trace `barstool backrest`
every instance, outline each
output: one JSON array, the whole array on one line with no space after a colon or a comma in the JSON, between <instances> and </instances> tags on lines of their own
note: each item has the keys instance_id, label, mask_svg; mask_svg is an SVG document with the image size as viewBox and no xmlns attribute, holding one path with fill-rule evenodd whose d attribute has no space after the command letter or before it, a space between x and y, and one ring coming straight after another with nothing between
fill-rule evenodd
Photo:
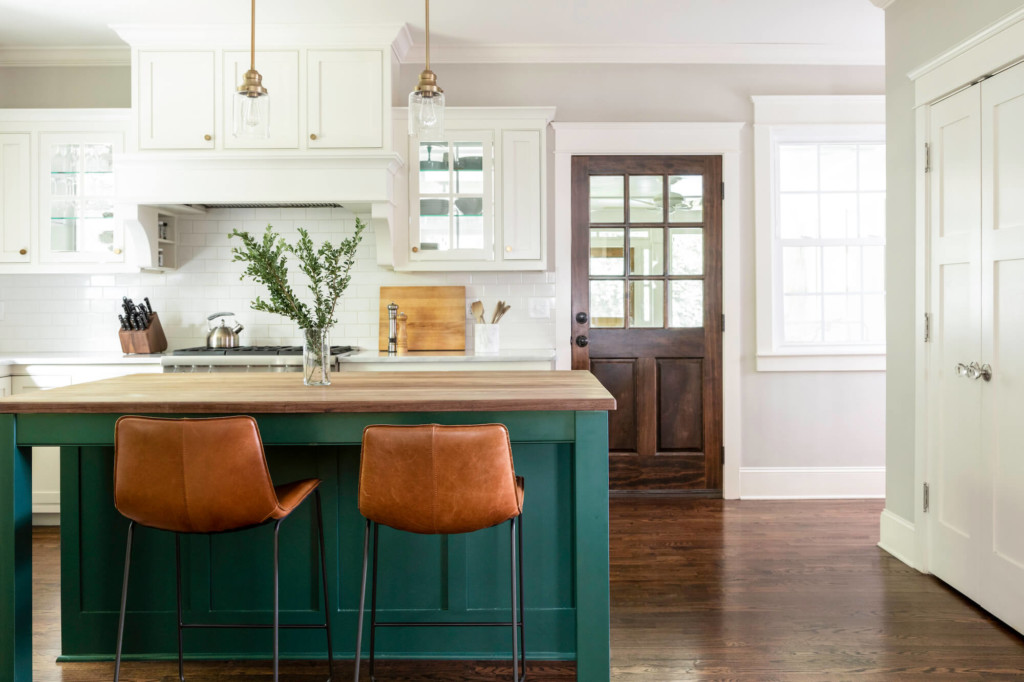
<instances>
[{"instance_id":1,"label":"barstool backrest","mask_svg":"<svg viewBox=\"0 0 1024 682\"><path fill-rule=\"evenodd\" d=\"M256 525L270 518L278 507L278 500L268 468L257 424L252 417L245 416L198 419L172 419L127 416L119 418L115 428L114 505L121 514L145 526L183 533L210 533Z\"/></svg>"},{"instance_id":2,"label":"barstool backrest","mask_svg":"<svg viewBox=\"0 0 1024 682\"><path fill-rule=\"evenodd\" d=\"M516 481L508 432L502 424L451 426L436 425L414 426L373 425L364 429L359 482L359 510L368 519L400 530L428 534L451 534L469 532L497 525L521 513L522 500Z\"/></svg>"}]
</instances>

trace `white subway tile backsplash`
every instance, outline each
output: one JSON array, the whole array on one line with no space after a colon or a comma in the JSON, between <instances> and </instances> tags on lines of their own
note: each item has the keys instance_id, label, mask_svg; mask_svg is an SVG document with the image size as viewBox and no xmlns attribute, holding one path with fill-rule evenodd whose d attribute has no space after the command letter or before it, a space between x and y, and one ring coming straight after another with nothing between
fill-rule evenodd
<instances>
[{"instance_id":1,"label":"white subway tile backsplash","mask_svg":"<svg viewBox=\"0 0 1024 682\"><path fill-rule=\"evenodd\" d=\"M16 352L75 349L101 351L118 351L117 316L122 295L139 301L147 295L159 313L171 349L204 344L209 313L231 310L246 328L242 333L243 344L298 344L303 341L297 326L281 316L250 309L250 303L257 295L268 298L263 287L240 277L245 265L232 262L231 248L239 242L227 236L236 228L262 235L268 222L291 242L297 235L297 227L305 227L314 238L344 239L355 231L354 215L345 208L287 209L213 209L204 215L177 221L179 269L175 272L104 275L0 275L0 300L5 304L6 316L0 324L0 352ZM358 252L351 283L339 305L332 343L377 348L380 286L428 286L465 285L468 301L483 300L488 316L500 298L514 306L501 322L503 349L555 348L555 327L552 319L531 319L526 312L526 301L532 296L554 296L554 273L482 272L397 273L376 265L376 245L372 229L368 229ZM304 286L305 279L292 259L290 271L297 289ZM49 313L40 310L40 301L52 301Z\"/></svg>"}]
</instances>

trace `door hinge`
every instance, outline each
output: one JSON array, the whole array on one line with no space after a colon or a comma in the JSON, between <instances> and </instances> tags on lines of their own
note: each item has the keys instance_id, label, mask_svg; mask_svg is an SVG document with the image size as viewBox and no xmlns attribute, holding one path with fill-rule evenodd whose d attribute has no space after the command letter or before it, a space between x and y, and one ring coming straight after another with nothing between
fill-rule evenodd
<instances>
[{"instance_id":1,"label":"door hinge","mask_svg":"<svg viewBox=\"0 0 1024 682\"><path fill-rule=\"evenodd\" d=\"M724 445L722 446L721 447L721 462L724 466L725 460L725 449Z\"/></svg>"},{"instance_id":2,"label":"door hinge","mask_svg":"<svg viewBox=\"0 0 1024 682\"><path fill-rule=\"evenodd\" d=\"M930 313L924 313L924 342L926 343L930 342L931 338L931 317Z\"/></svg>"},{"instance_id":3,"label":"door hinge","mask_svg":"<svg viewBox=\"0 0 1024 682\"><path fill-rule=\"evenodd\" d=\"M924 173L931 173L930 152L930 144L925 142L925 164Z\"/></svg>"},{"instance_id":4,"label":"door hinge","mask_svg":"<svg viewBox=\"0 0 1024 682\"><path fill-rule=\"evenodd\" d=\"M725 185L724 180L721 184L720 194L720 198L723 202L725 199Z\"/></svg>"},{"instance_id":5,"label":"door hinge","mask_svg":"<svg viewBox=\"0 0 1024 682\"><path fill-rule=\"evenodd\" d=\"M721 316L721 331L724 332L725 330L725 316L723 313Z\"/></svg>"},{"instance_id":6,"label":"door hinge","mask_svg":"<svg viewBox=\"0 0 1024 682\"><path fill-rule=\"evenodd\" d=\"M928 513L930 505L930 492L929 485L926 481L923 485L923 511Z\"/></svg>"}]
</instances>

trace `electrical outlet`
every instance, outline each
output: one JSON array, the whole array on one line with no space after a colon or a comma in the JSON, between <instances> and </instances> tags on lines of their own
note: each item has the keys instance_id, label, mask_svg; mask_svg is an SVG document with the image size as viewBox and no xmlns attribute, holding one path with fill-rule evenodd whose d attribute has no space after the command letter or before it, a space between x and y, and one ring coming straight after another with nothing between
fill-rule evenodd
<instances>
[{"instance_id":1,"label":"electrical outlet","mask_svg":"<svg viewBox=\"0 0 1024 682\"><path fill-rule=\"evenodd\" d=\"M528 303L529 317L534 318L545 319L550 318L551 312L551 299L544 297L537 297L533 298L529 298Z\"/></svg>"}]
</instances>

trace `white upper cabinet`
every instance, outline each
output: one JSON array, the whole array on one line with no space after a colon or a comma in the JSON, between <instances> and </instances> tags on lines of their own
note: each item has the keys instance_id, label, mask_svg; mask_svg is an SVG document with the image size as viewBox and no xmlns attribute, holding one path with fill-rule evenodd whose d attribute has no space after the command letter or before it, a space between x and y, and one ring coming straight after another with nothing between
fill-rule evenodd
<instances>
[{"instance_id":1,"label":"white upper cabinet","mask_svg":"<svg viewBox=\"0 0 1024 682\"><path fill-rule=\"evenodd\" d=\"M309 148L357 148L380 149L384 144L383 69L383 53L379 50L310 50L307 56L307 123Z\"/></svg>"},{"instance_id":2,"label":"white upper cabinet","mask_svg":"<svg viewBox=\"0 0 1024 682\"><path fill-rule=\"evenodd\" d=\"M216 53L212 50L190 51L157 51L139 50L137 63L138 81L138 129L140 149L211 149L215 148L216 116L216 79L215 75Z\"/></svg>"},{"instance_id":3,"label":"white upper cabinet","mask_svg":"<svg viewBox=\"0 0 1024 682\"><path fill-rule=\"evenodd\" d=\"M31 136L25 132L15 134L0 134L0 262L9 263L29 262L31 257L30 250L31 173L30 158Z\"/></svg>"},{"instance_id":4,"label":"white upper cabinet","mask_svg":"<svg viewBox=\"0 0 1024 682\"><path fill-rule=\"evenodd\" d=\"M450 108L446 113L446 136L444 141L424 141L408 136L408 230L396 229L392 234L393 266L399 270L541 270L547 268L546 189L545 142L547 126L554 115L553 108ZM396 110L394 136L405 135L404 110Z\"/></svg>"},{"instance_id":5,"label":"white upper cabinet","mask_svg":"<svg viewBox=\"0 0 1024 682\"><path fill-rule=\"evenodd\" d=\"M224 149L297 149L299 145L299 52L295 50L256 51L256 68L262 76L269 95L263 101L266 107L265 112L269 117L269 138L258 140L239 139L234 136L234 122L243 97L233 94L250 66L250 51L224 51L224 79L226 102L222 137Z\"/></svg>"}]
</instances>

